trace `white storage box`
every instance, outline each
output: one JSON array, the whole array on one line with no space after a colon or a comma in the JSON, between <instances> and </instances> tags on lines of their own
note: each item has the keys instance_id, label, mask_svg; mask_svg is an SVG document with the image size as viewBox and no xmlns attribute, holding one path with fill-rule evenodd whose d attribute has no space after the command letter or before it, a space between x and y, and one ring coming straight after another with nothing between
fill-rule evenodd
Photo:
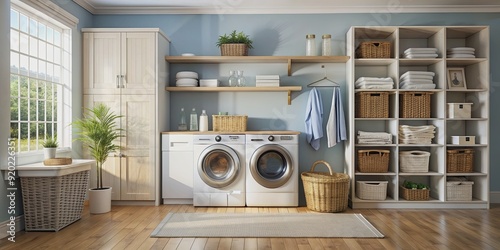
<instances>
[{"instance_id":1,"label":"white storage box","mask_svg":"<svg viewBox=\"0 0 500 250\"><path fill-rule=\"evenodd\" d=\"M388 181L356 181L356 196L361 199L366 200L385 200L387 195L387 187Z\"/></svg>"},{"instance_id":2,"label":"white storage box","mask_svg":"<svg viewBox=\"0 0 500 250\"><path fill-rule=\"evenodd\" d=\"M472 199L472 187L474 182L472 181L447 181L447 201L471 201Z\"/></svg>"},{"instance_id":3,"label":"white storage box","mask_svg":"<svg viewBox=\"0 0 500 250\"><path fill-rule=\"evenodd\" d=\"M452 144L459 145L474 145L475 143L475 136L451 136L452 140Z\"/></svg>"},{"instance_id":4,"label":"white storage box","mask_svg":"<svg viewBox=\"0 0 500 250\"><path fill-rule=\"evenodd\" d=\"M471 118L471 105L474 103L447 103L448 105L448 118Z\"/></svg>"},{"instance_id":5,"label":"white storage box","mask_svg":"<svg viewBox=\"0 0 500 250\"><path fill-rule=\"evenodd\" d=\"M430 153L425 151L403 151L399 153L400 171L402 172L421 173L428 172L429 170L429 163Z\"/></svg>"},{"instance_id":6,"label":"white storage box","mask_svg":"<svg viewBox=\"0 0 500 250\"><path fill-rule=\"evenodd\" d=\"M199 80L200 86L201 87L218 87L219 85L219 81L216 79L201 79Z\"/></svg>"}]
</instances>

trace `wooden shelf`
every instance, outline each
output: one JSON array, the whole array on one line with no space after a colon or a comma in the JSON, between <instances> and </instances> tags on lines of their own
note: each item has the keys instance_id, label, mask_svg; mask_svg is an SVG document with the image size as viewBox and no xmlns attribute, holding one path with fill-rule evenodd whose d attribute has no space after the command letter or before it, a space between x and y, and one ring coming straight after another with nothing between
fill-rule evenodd
<instances>
[{"instance_id":1,"label":"wooden shelf","mask_svg":"<svg viewBox=\"0 0 500 250\"><path fill-rule=\"evenodd\" d=\"M288 92L288 105L291 105L291 91L301 91L303 86L282 86L280 87L166 87L166 91L177 92Z\"/></svg>"},{"instance_id":2,"label":"wooden shelf","mask_svg":"<svg viewBox=\"0 0 500 250\"><path fill-rule=\"evenodd\" d=\"M344 63L349 60L349 56L166 56L165 59L168 63L189 64L205 64L228 63L286 63L288 66L288 76L291 76L291 65L294 63Z\"/></svg>"}]
</instances>

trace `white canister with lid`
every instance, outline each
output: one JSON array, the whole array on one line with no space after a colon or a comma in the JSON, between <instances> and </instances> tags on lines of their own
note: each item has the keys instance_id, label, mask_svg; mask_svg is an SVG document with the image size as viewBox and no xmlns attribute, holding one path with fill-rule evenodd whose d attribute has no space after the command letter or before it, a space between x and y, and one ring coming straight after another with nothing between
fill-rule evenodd
<instances>
[{"instance_id":1,"label":"white canister with lid","mask_svg":"<svg viewBox=\"0 0 500 250\"><path fill-rule=\"evenodd\" d=\"M317 56L316 46L315 41L315 35L313 34L310 34L306 35L306 56Z\"/></svg>"},{"instance_id":2,"label":"white canister with lid","mask_svg":"<svg viewBox=\"0 0 500 250\"><path fill-rule=\"evenodd\" d=\"M330 56L332 55L331 40L331 35L329 34L324 34L322 37L322 55L325 56Z\"/></svg>"}]
</instances>

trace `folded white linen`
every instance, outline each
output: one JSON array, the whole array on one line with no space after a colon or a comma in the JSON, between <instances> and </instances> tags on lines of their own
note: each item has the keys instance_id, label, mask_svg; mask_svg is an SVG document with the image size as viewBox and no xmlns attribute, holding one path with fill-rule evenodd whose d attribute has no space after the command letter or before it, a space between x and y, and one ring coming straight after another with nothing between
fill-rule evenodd
<instances>
[{"instance_id":1,"label":"folded white linen","mask_svg":"<svg viewBox=\"0 0 500 250\"><path fill-rule=\"evenodd\" d=\"M421 75L407 75L409 76L402 77L401 76L400 81L411 81L416 80L414 81L422 80L426 80L433 81L433 76Z\"/></svg>"},{"instance_id":2,"label":"folded white linen","mask_svg":"<svg viewBox=\"0 0 500 250\"><path fill-rule=\"evenodd\" d=\"M448 51L475 51L475 48L469 47L454 47L456 48L450 48L446 50Z\"/></svg>"},{"instance_id":3,"label":"folded white linen","mask_svg":"<svg viewBox=\"0 0 500 250\"><path fill-rule=\"evenodd\" d=\"M405 54L405 57L410 59L417 58L437 58L438 56L438 54L436 53L429 53L427 54Z\"/></svg>"},{"instance_id":4,"label":"folded white linen","mask_svg":"<svg viewBox=\"0 0 500 250\"><path fill-rule=\"evenodd\" d=\"M359 137L368 138L392 138L392 135L390 133L382 132L374 132L358 131L358 135Z\"/></svg>"},{"instance_id":5,"label":"folded white linen","mask_svg":"<svg viewBox=\"0 0 500 250\"><path fill-rule=\"evenodd\" d=\"M415 80L405 80L401 81L399 85L401 86L406 84L407 85L424 84L432 84L433 82L432 80L424 79L419 79Z\"/></svg>"},{"instance_id":6,"label":"folded white linen","mask_svg":"<svg viewBox=\"0 0 500 250\"><path fill-rule=\"evenodd\" d=\"M431 76L435 76L435 73L434 72L426 71L409 71L405 72L405 73L401 75L401 78L408 76L416 76L420 75Z\"/></svg>"},{"instance_id":7,"label":"folded white linen","mask_svg":"<svg viewBox=\"0 0 500 250\"><path fill-rule=\"evenodd\" d=\"M404 51L405 54L414 53L437 53L438 49L436 48L409 48Z\"/></svg>"},{"instance_id":8,"label":"folded white linen","mask_svg":"<svg viewBox=\"0 0 500 250\"><path fill-rule=\"evenodd\" d=\"M436 88L436 84L417 84L415 85L404 85L399 88L403 89L434 89Z\"/></svg>"},{"instance_id":9,"label":"folded white linen","mask_svg":"<svg viewBox=\"0 0 500 250\"><path fill-rule=\"evenodd\" d=\"M360 86L356 85L357 90L358 89L392 89L394 88L393 84L377 85L371 85L367 84L369 85L358 85Z\"/></svg>"},{"instance_id":10,"label":"folded white linen","mask_svg":"<svg viewBox=\"0 0 500 250\"><path fill-rule=\"evenodd\" d=\"M356 83L365 81L384 82L393 82L393 79L390 77L384 77L386 78L378 77L361 77L356 80Z\"/></svg>"},{"instance_id":11,"label":"folded white linen","mask_svg":"<svg viewBox=\"0 0 500 250\"><path fill-rule=\"evenodd\" d=\"M448 58L475 58L475 55L465 54L450 54L452 55L447 55Z\"/></svg>"},{"instance_id":12,"label":"folded white linen","mask_svg":"<svg viewBox=\"0 0 500 250\"><path fill-rule=\"evenodd\" d=\"M476 53L473 51L448 51L447 53L448 55L455 54L468 54L473 55Z\"/></svg>"}]
</instances>

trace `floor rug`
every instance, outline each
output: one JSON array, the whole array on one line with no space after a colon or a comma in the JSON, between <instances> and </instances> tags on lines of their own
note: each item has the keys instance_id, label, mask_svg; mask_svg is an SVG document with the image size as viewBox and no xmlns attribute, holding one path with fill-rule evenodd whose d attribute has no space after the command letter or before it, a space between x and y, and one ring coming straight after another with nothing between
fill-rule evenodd
<instances>
[{"instance_id":1,"label":"floor rug","mask_svg":"<svg viewBox=\"0 0 500 250\"><path fill-rule=\"evenodd\" d=\"M300 237L309 238L340 237L347 238L383 238L384 236L370 223L360 214L312 213L169 213L151 234L151 237L170 237L174 238L211 237L216 237L243 238L247 237L256 238L269 238L267 237L286 238Z\"/></svg>"}]
</instances>

